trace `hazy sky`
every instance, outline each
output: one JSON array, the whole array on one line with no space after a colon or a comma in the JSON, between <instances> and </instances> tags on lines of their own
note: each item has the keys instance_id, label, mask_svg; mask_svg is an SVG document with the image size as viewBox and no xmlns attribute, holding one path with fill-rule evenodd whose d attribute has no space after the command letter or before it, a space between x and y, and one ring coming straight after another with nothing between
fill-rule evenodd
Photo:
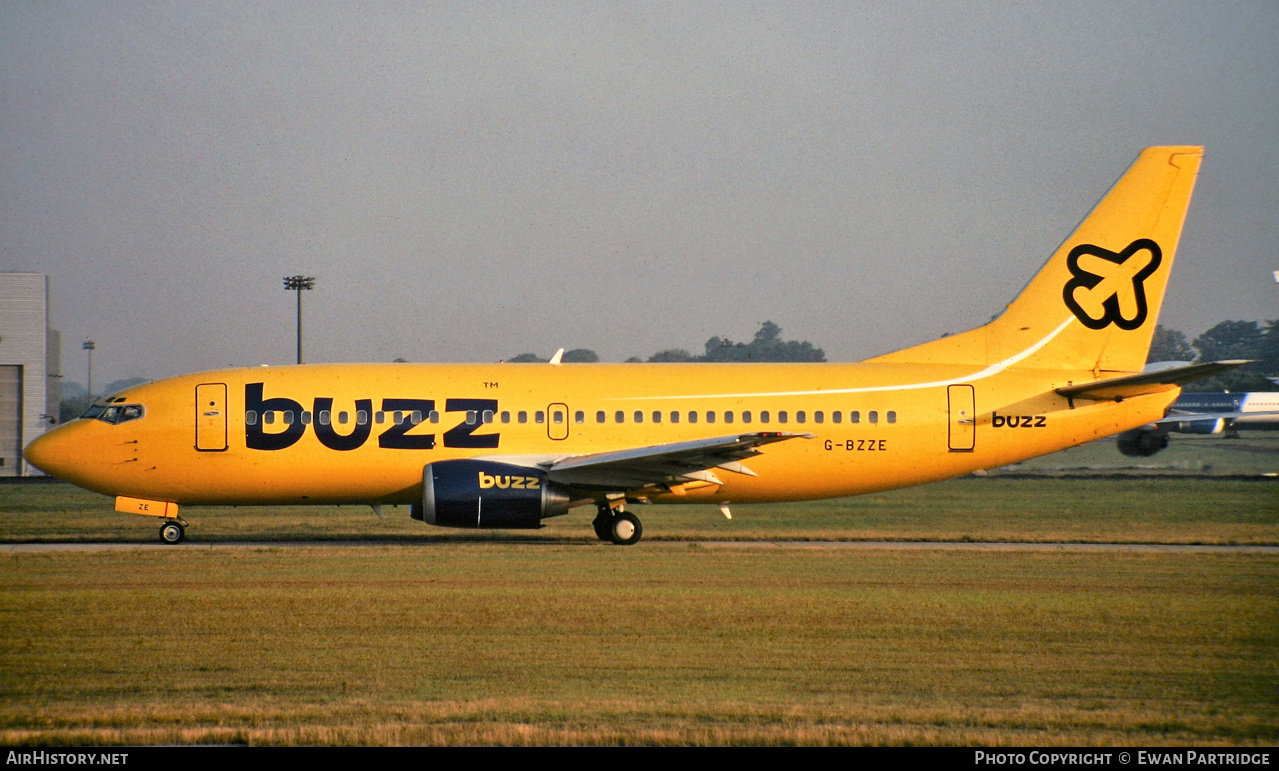
<instances>
[{"instance_id":1,"label":"hazy sky","mask_svg":"<svg viewBox=\"0 0 1279 771\"><path fill-rule=\"evenodd\" d=\"M95 383L135 375L156 378L200 369L293 361L295 304L280 278L298 272L318 277L305 301L308 361L483 361L584 346L613 361L674 346L697 351L712 334L747 341L765 319L825 349L830 361L855 360L982 324L1010 300L1144 146L1203 143L1207 152L1161 320L1194 336L1219 320L1279 318L1279 78L1279 2L562 3L0 2L0 269L50 274L54 326L64 333L63 371L74 381L84 378L83 338L96 340Z\"/></svg>"}]
</instances>

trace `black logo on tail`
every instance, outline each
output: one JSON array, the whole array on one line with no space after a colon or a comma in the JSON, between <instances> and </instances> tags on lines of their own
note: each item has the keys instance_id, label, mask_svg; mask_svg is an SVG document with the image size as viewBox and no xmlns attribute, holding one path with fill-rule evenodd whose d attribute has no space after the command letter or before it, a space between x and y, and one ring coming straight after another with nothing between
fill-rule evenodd
<instances>
[{"instance_id":1,"label":"black logo on tail","mask_svg":"<svg viewBox=\"0 0 1279 771\"><path fill-rule=\"evenodd\" d=\"M1118 254L1090 244L1080 245L1071 251L1067 259L1067 265L1072 277L1064 287L1063 298L1067 306L1083 325L1091 329L1100 330L1112 323L1124 330L1135 330L1146 321L1148 310L1143 283L1161 264L1161 250L1157 243L1148 239L1138 239Z\"/></svg>"}]
</instances>

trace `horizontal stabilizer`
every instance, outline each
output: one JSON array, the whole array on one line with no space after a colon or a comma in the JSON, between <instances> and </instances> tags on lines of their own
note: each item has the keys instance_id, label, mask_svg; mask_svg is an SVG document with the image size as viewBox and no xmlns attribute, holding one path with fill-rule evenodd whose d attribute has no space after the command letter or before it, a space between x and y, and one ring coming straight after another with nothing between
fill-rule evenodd
<instances>
[{"instance_id":1,"label":"horizontal stabilizer","mask_svg":"<svg viewBox=\"0 0 1279 771\"><path fill-rule=\"evenodd\" d=\"M1176 387L1251 363L1251 360L1229 360L1167 368L1133 375L1101 380L1085 384L1068 386L1056 389L1057 393L1068 398L1080 398L1098 400L1115 400L1164 391Z\"/></svg>"}]
</instances>

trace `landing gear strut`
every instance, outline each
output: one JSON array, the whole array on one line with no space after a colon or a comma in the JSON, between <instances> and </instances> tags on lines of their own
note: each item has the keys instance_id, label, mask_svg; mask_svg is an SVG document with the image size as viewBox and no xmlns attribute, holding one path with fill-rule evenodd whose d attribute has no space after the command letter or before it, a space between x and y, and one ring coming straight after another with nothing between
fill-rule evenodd
<instances>
[{"instance_id":1,"label":"landing gear strut","mask_svg":"<svg viewBox=\"0 0 1279 771\"><path fill-rule=\"evenodd\" d=\"M172 545L180 543L184 539L185 533L185 523L180 520L166 520L160 529L160 537L163 543Z\"/></svg>"},{"instance_id":2,"label":"landing gear strut","mask_svg":"<svg viewBox=\"0 0 1279 771\"><path fill-rule=\"evenodd\" d=\"M611 542L617 545L633 545L641 539L642 533L642 526L639 519L629 512L620 509L614 510L606 505L602 505L592 524L598 538L602 541Z\"/></svg>"}]
</instances>

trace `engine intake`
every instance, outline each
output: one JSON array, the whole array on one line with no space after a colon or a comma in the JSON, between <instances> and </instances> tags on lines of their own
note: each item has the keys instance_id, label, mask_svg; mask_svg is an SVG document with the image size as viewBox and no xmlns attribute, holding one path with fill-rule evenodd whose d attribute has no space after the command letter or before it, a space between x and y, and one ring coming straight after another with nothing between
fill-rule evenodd
<instances>
[{"instance_id":1,"label":"engine intake","mask_svg":"<svg viewBox=\"0 0 1279 771\"><path fill-rule=\"evenodd\" d=\"M452 460L427 464L423 470L423 503L412 505L411 516L426 523L445 527L496 529L534 529L542 527L542 519L567 513L570 499L566 491L551 484L540 469L487 461L469 460Z\"/></svg>"}]
</instances>

